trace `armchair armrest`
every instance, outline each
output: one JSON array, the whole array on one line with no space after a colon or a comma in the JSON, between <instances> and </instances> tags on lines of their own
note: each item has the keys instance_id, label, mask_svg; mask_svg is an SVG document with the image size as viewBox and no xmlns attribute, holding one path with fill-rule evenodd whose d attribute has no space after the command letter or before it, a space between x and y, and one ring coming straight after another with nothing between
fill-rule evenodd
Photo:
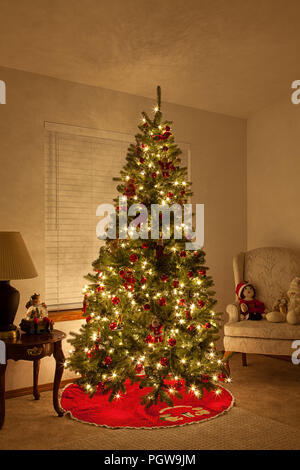
<instances>
[{"instance_id":1,"label":"armchair armrest","mask_svg":"<svg viewBox=\"0 0 300 470\"><path fill-rule=\"evenodd\" d=\"M227 305L226 310L229 316L229 323L236 322L240 321L240 310L238 302L233 304L231 304Z\"/></svg>"}]
</instances>

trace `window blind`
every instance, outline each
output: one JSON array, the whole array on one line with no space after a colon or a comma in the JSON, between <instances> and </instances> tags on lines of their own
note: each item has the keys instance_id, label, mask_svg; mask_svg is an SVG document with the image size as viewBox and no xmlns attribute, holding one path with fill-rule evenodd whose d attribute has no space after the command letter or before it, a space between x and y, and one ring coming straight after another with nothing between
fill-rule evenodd
<instances>
[{"instance_id":1,"label":"window blind","mask_svg":"<svg viewBox=\"0 0 300 470\"><path fill-rule=\"evenodd\" d=\"M96 226L99 219L96 215L96 210L99 204L112 202L117 195L116 184L111 178L118 176L124 164L129 144L134 141L133 136L116 133L56 124L46 123L45 138L45 184L45 247L46 251L45 262L45 300L50 310L79 308L82 304L82 287L87 283L83 276L92 271L91 263L98 257L99 249L104 242L97 239L96 234ZM182 164L190 169L189 144L178 144L182 151Z\"/></svg>"}]
</instances>

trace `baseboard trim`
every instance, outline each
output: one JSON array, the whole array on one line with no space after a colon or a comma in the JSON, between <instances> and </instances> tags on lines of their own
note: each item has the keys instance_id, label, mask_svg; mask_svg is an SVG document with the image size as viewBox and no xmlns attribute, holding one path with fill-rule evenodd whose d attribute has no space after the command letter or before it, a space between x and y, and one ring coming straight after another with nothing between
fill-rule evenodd
<instances>
[{"instance_id":1,"label":"baseboard trim","mask_svg":"<svg viewBox=\"0 0 300 470\"><path fill-rule=\"evenodd\" d=\"M270 357L276 359L282 360L284 361L291 362L291 356L285 355L263 355L266 357Z\"/></svg>"},{"instance_id":2,"label":"baseboard trim","mask_svg":"<svg viewBox=\"0 0 300 470\"><path fill-rule=\"evenodd\" d=\"M34 394L33 393L33 387L25 387L20 389L10 390L5 392L5 399L15 398L17 397ZM52 390L53 388L53 383L48 383L46 384L42 384L38 386L38 388L39 392L43 392ZM67 379L61 381L60 388L64 387L66 385L73 382L75 380L73 379Z\"/></svg>"}]
</instances>

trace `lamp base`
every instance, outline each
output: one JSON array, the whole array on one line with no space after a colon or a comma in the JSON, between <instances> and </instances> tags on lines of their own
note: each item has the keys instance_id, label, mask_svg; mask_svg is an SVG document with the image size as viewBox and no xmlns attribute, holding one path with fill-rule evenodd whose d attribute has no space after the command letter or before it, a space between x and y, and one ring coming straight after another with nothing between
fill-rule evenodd
<instances>
[{"instance_id":1,"label":"lamp base","mask_svg":"<svg viewBox=\"0 0 300 470\"><path fill-rule=\"evenodd\" d=\"M0 332L4 332L15 331L17 327L13 324L18 307L19 303L20 295L17 289L10 285L10 281L0 281Z\"/></svg>"},{"instance_id":2,"label":"lamp base","mask_svg":"<svg viewBox=\"0 0 300 470\"><path fill-rule=\"evenodd\" d=\"M17 328L17 326L13 324L9 324L3 325L0 324L0 333L2 332L6 332L15 331Z\"/></svg>"},{"instance_id":3,"label":"lamp base","mask_svg":"<svg viewBox=\"0 0 300 470\"><path fill-rule=\"evenodd\" d=\"M17 329L9 331L0 331L0 340L4 340L2 341L13 339L11 340L15 340L19 338L20 336L20 331Z\"/></svg>"}]
</instances>

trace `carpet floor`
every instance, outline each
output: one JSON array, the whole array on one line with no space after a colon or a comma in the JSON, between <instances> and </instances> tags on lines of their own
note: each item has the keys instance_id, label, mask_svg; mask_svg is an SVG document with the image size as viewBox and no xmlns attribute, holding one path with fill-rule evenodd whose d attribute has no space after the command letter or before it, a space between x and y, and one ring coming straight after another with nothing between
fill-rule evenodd
<instances>
[{"instance_id":1,"label":"carpet floor","mask_svg":"<svg viewBox=\"0 0 300 470\"><path fill-rule=\"evenodd\" d=\"M232 410L216 419L209 421L177 428L145 430L131 429L108 429L77 422L67 416L60 418L56 416L52 407L51 392L43 392L39 401L34 401L30 395L6 400L6 419L3 428L0 432L0 449L87 450L132 450L138 449L147 450L162 449L167 450L184 449L197 450L207 449L216 450L259 449L263 450L282 449L300 449L300 368L287 362L267 357L252 355L248 357L248 367L242 367L240 355L235 355L231 361L233 382L229 388L235 397L236 404Z\"/></svg>"}]
</instances>

